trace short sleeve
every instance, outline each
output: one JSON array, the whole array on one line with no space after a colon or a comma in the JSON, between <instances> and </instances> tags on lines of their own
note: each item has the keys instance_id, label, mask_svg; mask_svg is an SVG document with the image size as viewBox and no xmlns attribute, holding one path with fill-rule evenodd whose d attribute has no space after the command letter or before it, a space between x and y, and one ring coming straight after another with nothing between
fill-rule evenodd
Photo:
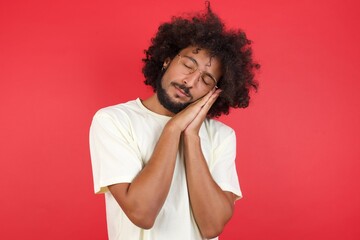
<instances>
[{"instance_id":1,"label":"short sleeve","mask_svg":"<svg viewBox=\"0 0 360 240\"><path fill-rule=\"evenodd\" d=\"M232 129L231 132L226 138L221 140L221 144L216 147L214 151L212 164L210 166L210 171L214 180L220 187L224 191L228 191L233 193L237 195L237 199L241 199L242 195L238 178L235 161L236 155L236 138L235 133Z\"/></svg>"},{"instance_id":2,"label":"short sleeve","mask_svg":"<svg viewBox=\"0 0 360 240\"><path fill-rule=\"evenodd\" d=\"M94 117L90 129L90 136L89 136L91 160L92 165L94 188L95 193L103 193L108 191L107 186L118 183L131 182L143 167L139 150L131 135L130 126L131 122L125 114L116 113L116 114L103 110L99 110Z\"/></svg>"}]
</instances>

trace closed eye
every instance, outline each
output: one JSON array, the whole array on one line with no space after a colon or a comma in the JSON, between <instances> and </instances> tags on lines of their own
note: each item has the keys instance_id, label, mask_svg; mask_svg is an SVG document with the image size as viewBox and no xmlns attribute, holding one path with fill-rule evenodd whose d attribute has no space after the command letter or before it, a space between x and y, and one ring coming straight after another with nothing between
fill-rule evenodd
<instances>
[{"instance_id":1,"label":"closed eye","mask_svg":"<svg viewBox=\"0 0 360 240\"><path fill-rule=\"evenodd\" d=\"M209 85L211 84L209 79L208 78L207 80L208 76L201 76L201 78L204 83L204 84Z\"/></svg>"}]
</instances>

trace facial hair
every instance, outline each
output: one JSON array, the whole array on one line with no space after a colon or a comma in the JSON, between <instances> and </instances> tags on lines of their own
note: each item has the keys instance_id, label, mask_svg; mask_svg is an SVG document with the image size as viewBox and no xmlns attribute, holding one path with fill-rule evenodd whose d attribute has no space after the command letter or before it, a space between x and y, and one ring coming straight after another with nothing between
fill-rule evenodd
<instances>
[{"instance_id":1,"label":"facial hair","mask_svg":"<svg viewBox=\"0 0 360 240\"><path fill-rule=\"evenodd\" d=\"M172 101L170 97L162 86L162 79L163 75L162 73L157 81L157 86L156 91L157 97L161 105L168 110L173 113L176 114L178 113L188 106L191 102L183 103L179 103ZM189 92L189 90L186 86L175 83L171 83L172 85L177 87L181 89L188 95L192 98Z\"/></svg>"}]
</instances>

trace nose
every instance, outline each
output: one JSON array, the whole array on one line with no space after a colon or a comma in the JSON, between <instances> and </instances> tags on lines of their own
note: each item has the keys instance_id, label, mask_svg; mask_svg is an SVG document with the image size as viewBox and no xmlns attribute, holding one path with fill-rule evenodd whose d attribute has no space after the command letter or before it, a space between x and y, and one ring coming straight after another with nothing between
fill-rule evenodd
<instances>
[{"instance_id":1,"label":"nose","mask_svg":"<svg viewBox=\"0 0 360 240\"><path fill-rule=\"evenodd\" d=\"M187 74L183 81L184 83L187 87L191 87L195 85L199 80L200 77L202 73L200 71L196 70L196 71L188 75Z\"/></svg>"}]
</instances>

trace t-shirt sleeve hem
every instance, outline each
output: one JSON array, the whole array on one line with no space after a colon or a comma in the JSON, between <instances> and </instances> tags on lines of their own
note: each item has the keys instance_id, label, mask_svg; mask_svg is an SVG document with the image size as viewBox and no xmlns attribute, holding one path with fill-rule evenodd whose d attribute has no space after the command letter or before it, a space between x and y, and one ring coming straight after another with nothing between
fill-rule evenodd
<instances>
[{"instance_id":1,"label":"t-shirt sleeve hem","mask_svg":"<svg viewBox=\"0 0 360 240\"><path fill-rule=\"evenodd\" d=\"M94 190L95 194L99 194L108 192L108 186L111 185L119 183L131 183L134 177L132 176L122 176L120 177L119 177L108 179L101 181L101 183L97 185L95 185Z\"/></svg>"},{"instance_id":2,"label":"t-shirt sleeve hem","mask_svg":"<svg viewBox=\"0 0 360 240\"><path fill-rule=\"evenodd\" d=\"M226 191L231 192L236 195L235 201L241 199L243 197L242 194L241 190L232 186L231 186L227 184L220 184L222 183L218 184L223 191Z\"/></svg>"}]
</instances>

